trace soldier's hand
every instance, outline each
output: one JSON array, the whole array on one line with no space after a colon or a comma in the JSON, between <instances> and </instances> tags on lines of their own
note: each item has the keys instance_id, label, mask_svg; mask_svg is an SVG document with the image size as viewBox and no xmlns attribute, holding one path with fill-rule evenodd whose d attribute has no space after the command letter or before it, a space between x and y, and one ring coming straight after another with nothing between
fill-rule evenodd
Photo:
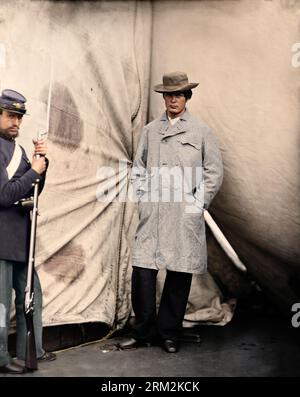
<instances>
[{"instance_id":1,"label":"soldier's hand","mask_svg":"<svg viewBox=\"0 0 300 397\"><path fill-rule=\"evenodd\" d=\"M35 170L38 174L42 174L46 169L46 162L45 157L41 157L37 159L33 155L32 164L32 169Z\"/></svg>"},{"instance_id":2,"label":"soldier's hand","mask_svg":"<svg viewBox=\"0 0 300 397\"><path fill-rule=\"evenodd\" d=\"M33 143L35 147L34 154L35 155L45 156L47 153L47 140L43 139L41 139L37 140L33 139Z\"/></svg>"}]
</instances>

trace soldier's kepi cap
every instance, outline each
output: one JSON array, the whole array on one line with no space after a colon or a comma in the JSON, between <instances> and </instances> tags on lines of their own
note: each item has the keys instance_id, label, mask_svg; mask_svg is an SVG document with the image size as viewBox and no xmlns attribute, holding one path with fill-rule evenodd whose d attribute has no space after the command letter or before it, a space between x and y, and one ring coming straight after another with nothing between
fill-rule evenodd
<instances>
[{"instance_id":1,"label":"soldier's kepi cap","mask_svg":"<svg viewBox=\"0 0 300 397\"><path fill-rule=\"evenodd\" d=\"M0 109L15 113L22 114L23 116L26 112L25 105L26 99L23 95L16 91L9 89L4 89L0 97Z\"/></svg>"}]
</instances>

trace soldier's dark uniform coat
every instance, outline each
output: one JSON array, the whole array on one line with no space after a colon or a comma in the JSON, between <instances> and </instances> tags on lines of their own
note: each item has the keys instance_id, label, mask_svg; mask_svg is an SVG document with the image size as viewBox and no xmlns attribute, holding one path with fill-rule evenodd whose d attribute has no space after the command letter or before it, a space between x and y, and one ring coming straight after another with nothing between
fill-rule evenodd
<instances>
[{"instance_id":1,"label":"soldier's dark uniform coat","mask_svg":"<svg viewBox=\"0 0 300 397\"><path fill-rule=\"evenodd\" d=\"M22 158L19 166L13 177L9 181L6 169L14 153L15 142L0 136L0 259L22 262L27 262L29 240L30 216L29 212L24 211L20 206L16 204L20 199L30 197L32 190L32 184L36 179L40 179L40 193L42 189L45 181L45 173L40 175L32 169L29 161L23 148L22 149Z\"/></svg>"}]
</instances>

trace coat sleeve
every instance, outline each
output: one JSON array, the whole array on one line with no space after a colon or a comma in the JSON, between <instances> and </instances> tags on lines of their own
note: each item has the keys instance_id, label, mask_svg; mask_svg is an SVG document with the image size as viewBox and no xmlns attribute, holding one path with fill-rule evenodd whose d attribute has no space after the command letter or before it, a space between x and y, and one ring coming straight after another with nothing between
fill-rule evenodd
<instances>
[{"instance_id":1,"label":"coat sleeve","mask_svg":"<svg viewBox=\"0 0 300 397\"><path fill-rule=\"evenodd\" d=\"M131 181L134 192L138 200L141 198L147 189L147 185L148 181L147 176L147 168L146 170L147 165L148 145L148 131L147 127L144 127L137 149L135 157L131 174Z\"/></svg>"},{"instance_id":2,"label":"coat sleeve","mask_svg":"<svg viewBox=\"0 0 300 397\"><path fill-rule=\"evenodd\" d=\"M208 209L211 202L220 188L222 184L223 178L223 166L221 154L218 145L217 139L213 132L208 128L205 135L203 145L203 168L204 190L204 209Z\"/></svg>"},{"instance_id":3,"label":"coat sleeve","mask_svg":"<svg viewBox=\"0 0 300 397\"><path fill-rule=\"evenodd\" d=\"M20 177L21 178L9 180L5 165L3 159L3 155L0 158L0 207L9 207L21 199L29 196L32 190L32 186L33 182L37 179L41 179L41 175L40 175L35 171L31 168ZM42 176L42 180L44 180L44 176Z\"/></svg>"},{"instance_id":4,"label":"coat sleeve","mask_svg":"<svg viewBox=\"0 0 300 397\"><path fill-rule=\"evenodd\" d=\"M47 157L45 157L46 165L46 171L41 174L40 176L39 189L39 193L40 195L42 191L43 191L46 179L46 175L49 164L49 161Z\"/></svg>"}]
</instances>

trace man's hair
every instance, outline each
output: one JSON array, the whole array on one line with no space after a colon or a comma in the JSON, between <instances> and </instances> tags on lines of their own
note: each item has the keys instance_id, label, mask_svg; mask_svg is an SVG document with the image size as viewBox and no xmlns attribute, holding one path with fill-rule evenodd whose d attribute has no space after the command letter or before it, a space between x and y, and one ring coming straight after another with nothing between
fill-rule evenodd
<instances>
[{"instance_id":1,"label":"man's hair","mask_svg":"<svg viewBox=\"0 0 300 397\"><path fill-rule=\"evenodd\" d=\"M182 93L187 100L191 98L193 94L191 89L184 91L165 92L162 93L163 97L167 94L171 94Z\"/></svg>"},{"instance_id":2,"label":"man's hair","mask_svg":"<svg viewBox=\"0 0 300 397\"><path fill-rule=\"evenodd\" d=\"M0 116L2 114L3 110L1 108L0 111Z\"/></svg>"},{"instance_id":3,"label":"man's hair","mask_svg":"<svg viewBox=\"0 0 300 397\"><path fill-rule=\"evenodd\" d=\"M184 91L183 92L183 93L185 97L188 101L189 98L190 100L193 94L191 89Z\"/></svg>"}]
</instances>

